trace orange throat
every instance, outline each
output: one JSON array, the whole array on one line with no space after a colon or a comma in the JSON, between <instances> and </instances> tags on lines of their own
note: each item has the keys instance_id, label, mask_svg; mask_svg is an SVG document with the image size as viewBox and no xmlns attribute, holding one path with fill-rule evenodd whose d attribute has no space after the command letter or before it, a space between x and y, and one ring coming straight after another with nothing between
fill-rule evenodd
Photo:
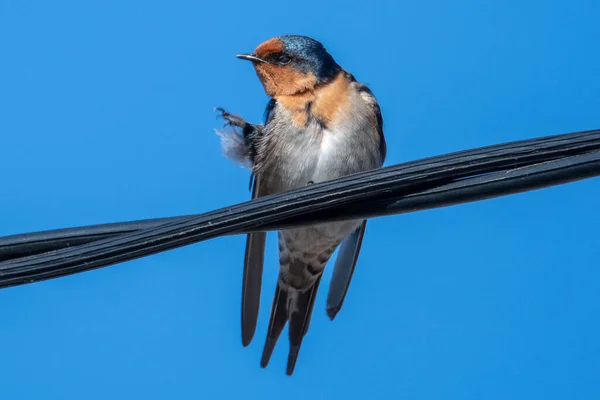
<instances>
[{"instance_id":1,"label":"orange throat","mask_svg":"<svg viewBox=\"0 0 600 400\"><path fill-rule=\"evenodd\" d=\"M293 122L300 127L306 127L309 119L315 119L325 126L330 125L340 113L346 112L348 108L350 89L350 83L345 73L342 71L338 76L331 81L321 85L316 85L316 78L310 85L305 82L298 82L296 86L298 90L294 91L288 90L270 95L266 84L263 82L266 92L291 113L293 117ZM289 85L287 89L292 89Z\"/></svg>"}]
</instances>

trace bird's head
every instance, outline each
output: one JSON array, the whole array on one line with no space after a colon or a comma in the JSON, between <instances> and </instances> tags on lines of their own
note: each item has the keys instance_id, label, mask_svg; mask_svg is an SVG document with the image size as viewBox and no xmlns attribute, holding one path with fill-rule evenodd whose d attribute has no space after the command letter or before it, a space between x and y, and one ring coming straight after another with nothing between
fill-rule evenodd
<instances>
[{"instance_id":1,"label":"bird's head","mask_svg":"<svg viewBox=\"0 0 600 400\"><path fill-rule=\"evenodd\" d=\"M289 35L273 38L260 44L252 54L237 54L237 58L251 61L268 96L272 97L279 96L289 96L313 89L317 85L325 83L331 80L340 72L341 68L320 42L306 36Z\"/></svg>"}]
</instances>

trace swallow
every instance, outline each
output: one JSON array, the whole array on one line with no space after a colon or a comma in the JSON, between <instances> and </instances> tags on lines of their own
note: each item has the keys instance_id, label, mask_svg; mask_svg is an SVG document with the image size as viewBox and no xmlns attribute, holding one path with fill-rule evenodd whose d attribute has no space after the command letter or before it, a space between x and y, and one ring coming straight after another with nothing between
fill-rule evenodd
<instances>
[{"instance_id":1,"label":"swallow","mask_svg":"<svg viewBox=\"0 0 600 400\"><path fill-rule=\"evenodd\" d=\"M319 41L306 36L286 35L273 38L260 44L253 53L239 54L237 58L251 62L266 93L270 99L265 111L264 124L252 124L222 109L218 109L228 124L242 131L238 141L225 138L223 146L229 157L251 167L252 199L381 167L385 160L386 150L381 109L372 91L339 65ZM304 336L308 331L315 300L324 269L335 250L339 249L328 293L326 311L332 321L342 307L354 272L366 227L366 220L353 220L315 225L278 231L279 271L260 367L266 368L284 327L288 324L289 349L286 373L292 376ZM258 319L266 238L266 231L247 234L242 285L242 344L248 347L254 336Z\"/></svg>"}]
</instances>

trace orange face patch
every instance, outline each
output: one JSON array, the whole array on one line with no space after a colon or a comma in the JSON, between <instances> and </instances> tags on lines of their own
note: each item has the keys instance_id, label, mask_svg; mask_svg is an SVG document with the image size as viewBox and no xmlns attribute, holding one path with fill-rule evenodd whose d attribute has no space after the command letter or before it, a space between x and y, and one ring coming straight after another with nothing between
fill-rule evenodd
<instances>
[{"instance_id":1,"label":"orange face patch","mask_svg":"<svg viewBox=\"0 0 600 400\"><path fill-rule=\"evenodd\" d=\"M282 66L278 65L273 65L265 63L256 63L255 68L258 76L262 83L267 95L271 97L280 96L290 96L304 91L313 89L317 82L316 78L313 74L307 73L302 73L293 69L291 66L287 65Z\"/></svg>"},{"instance_id":2,"label":"orange face patch","mask_svg":"<svg viewBox=\"0 0 600 400\"><path fill-rule=\"evenodd\" d=\"M313 88L316 84L317 79L313 74L300 72L296 70L290 65L276 65L268 63L253 63L259 78L268 96L272 97L279 96L290 96ZM279 38L274 38L266 41L259 45L255 50L255 55L262 59L266 59L271 55L283 52L285 48L284 44Z\"/></svg>"},{"instance_id":3,"label":"orange face patch","mask_svg":"<svg viewBox=\"0 0 600 400\"><path fill-rule=\"evenodd\" d=\"M271 54L276 53L282 52L284 49L284 44L281 40L277 38L273 38L266 41L260 44L255 50L255 55L261 58L264 58Z\"/></svg>"}]
</instances>

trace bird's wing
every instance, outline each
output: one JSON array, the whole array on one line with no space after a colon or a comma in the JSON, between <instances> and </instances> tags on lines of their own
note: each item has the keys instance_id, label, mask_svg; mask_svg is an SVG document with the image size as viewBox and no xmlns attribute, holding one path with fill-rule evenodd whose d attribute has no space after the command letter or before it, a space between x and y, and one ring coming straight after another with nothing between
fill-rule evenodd
<instances>
[{"instance_id":1,"label":"bird's wing","mask_svg":"<svg viewBox=\"0 0 600 400\"><path fill-rule=\"evenodd\" d=\"M244 346L248 346L252 340L256 329L259 310L266 238L266 232L255 232L247 235L242 288L242 342ZM258 125L246 124L243 131L254 168L255 166L255 158L257 154L257 140L262 137L264 130L264 125ZM250 180L250 185L252 188L252 200L267 194L263 184L261 184L259 175L253 170ZM267 105L265 112L265 125L270 121L271 113L275 106L275 100L271 99Z\"/></svg>"},{"instance_id":2,"label":"bird's wing","mask_svg":"<svg viewBox=\"0 0 600 400\"><path fill-rule=\"evenodd\" d=\"M336 316L342 306L349 287L360 251L366 227L366 220L364 220L360 227L342 242L335 265L328 295L326 309L328 316L332 321ZM358 89L370 110L370 132L374 135L379 146L378 150L381 164L384 162L387 150L383 129L383 119L380 107L375 97L370 89L365 84L358 84Z\"/></svg>"},{"instance_id":3,"label":"bird's wing","mask_svg":"<svg viewBox=\"0 0 600 400\"><path fill-rule=\"evenodd\" d=\"M326 307L326 311L330 319L333 320L342 307L346 295L353 276L363 239L367 220L364 220L362 224L349 236L343 241L340 247L334 268L327 299Z\"/></svg>"},{"instance_id":4,"label":"bird's wing","mask_svg":"<svg viewBox=\"0 0 600 400\"><path fill-rule=\"evenodd\" d=\"M266 239L266 232L255 232L247 235L243 274L242 293L242 340L243 346L248 346L252 340L256 329L258 317L260 300L265 247ZM258 177L254 175L252 193L252 199L262 196L260 182Z\"/></svg>"}]
</instances>

